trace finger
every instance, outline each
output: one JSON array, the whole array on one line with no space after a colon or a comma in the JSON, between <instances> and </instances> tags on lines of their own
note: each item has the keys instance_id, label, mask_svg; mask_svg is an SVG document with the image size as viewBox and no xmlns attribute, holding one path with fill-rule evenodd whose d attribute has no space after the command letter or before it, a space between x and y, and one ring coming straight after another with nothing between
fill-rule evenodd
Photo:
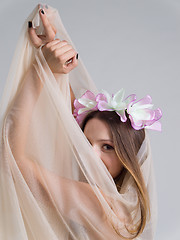
<instances>
[{"instance_id":1,"label":"finger","mask_svg":"<svg viewBox=\"0 0 180 240\"><path fill-rule=\"evenodd\" d=\"M74 49L72 49L66 52L61 56L60 57L62 64L66 64L67 60L68 61L75 56L76 56L77 53L76 52Z\"/></svg>"},{"instance_id":2,"label":"finger","mask_svg":"<svg viewBox=\"0 0 180 240\"><path fill-rule=\"evenodd\" d=\"M52 45L54 45L54 43L55 45L54 40L50 42L47 43L46 36L44 35L36 35L42 40L42 44L46 45L47 44L52 42L51 46ZM59 38L58 41L59 42L60 42Z\"/></svg>"},{"instance_id":3,"label":"finger","mask_svg":"<svg viewBox=\"0 0 180 240\"><path fill-rule=\"evenodd\" d=\"M52 41L47 43L46 46L48 48L53 47L51 46L55 45L61 41L58 39L56 39Z\"/></svg>"},{"instance_id":4,"label":"finger","mask_svg":"<svg viewBox=\"0 0 180 240\"><path fill-rule=\"evenodd\" d=\"M73 64L77 65L78 63L78 52L72 59L72 64Z\"/></svg>"},{"instance_id":5,"label":"finger","mask_svg":"<svg viewBox=\"0 0 180 240\"><path fill-rule=\"evenodd\" d=\"M66 62L66 66L69 67L71 67L72 65L73 68L75 68L73 67L78 65L78 61L77 54L75 56ZM70 62L69 63L69 61L70 61Z\"/></svg>"},{"instance_id":6,"label":"finger","mask_svg":"<svg viewBox=\"0 0 180 240\"><path fill-rule=\"evenodd\" d=\"M52 29L54 32L55 35L57 31L56 29L53 25L52 23L51 25Z\"/></svg>"},{"instance_id":7,"label":"finger","mask_svg":"<svg viewBox=\"0 0 180 240\"><path fill-rule=\"evenodd\" d=\"M69 72L73 69L78 65L78 60L76 58L76 56L72 58L74 59L69 63L65 65L64 66L64 73L68 73Z\"/></svg>"},{"instance_id":8,"label":"finger","mask_svg":"<svg viewBox=\"0 0 180 240\"><path fill-rule=\"evenodd\" d=\"M57 57L63 55L70 50L71 50L73 49L71 45L65 43L59 42L61 43L57 43L57 44L52 46L51 49L51 51L54 51L56 57L57 55Z\"/></svg>"},{"instance_id":9,"label":"finger","mask_svg":"<svg viewBox=\"0 0 180 240\"><path fill-rule=\"evenodd\" d=\"M54 38L56 34L54 31L54 29L51 24L50 24L48 19L46 15L44 10L42 9L40 9L39 12L44 28L46 37L46 41L49 42L53 40L54 40Z\"/></svg>"},{"instance_id":10,"label":"finger","mask_svg":"<svg viewBox=\"0 0 180 240\"><path fill-rule=\"evenodd\" d=\"M61 41L59 39L55 39L57 40L54 40L46 44L47 49L48 48L51 48L51 51L54 51L55 49L59 49L59 48L64 46L68 44L65 40Z\"/></svg>"},{"instance_id":11,"label":"finger","mask_svg":"<svg viewBox=\"0 0 180 240\"><path fill-rule=\"evenodd\" d=\"M40 47L42 45L42 41L37 35L35 30L32 26L32 22L28 22L29 26L28 31L30 39L33 44L36 48Z\"/></svg>"}]
</instances>

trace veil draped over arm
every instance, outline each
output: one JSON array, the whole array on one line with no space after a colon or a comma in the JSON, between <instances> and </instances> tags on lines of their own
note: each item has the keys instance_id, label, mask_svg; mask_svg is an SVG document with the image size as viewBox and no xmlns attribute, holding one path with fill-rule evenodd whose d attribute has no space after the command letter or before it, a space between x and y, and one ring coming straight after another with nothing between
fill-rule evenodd
<instances>
[{"instance_id":1,"label":"veil draped over arm","mask_svg":"<svg viewBox=\"0 0 180 240\"><path fill-rule=\"evenodd\" d=\"M1 131L0 156L0 240L43 240L47 239L56 240L61 239L66 240L123 239L120 235L130 237L126 227L130 228L137 223L140 217L140 211L135 212L138 201L136 192L133 186L131 177L125 177L124 183L124 193L118 192L115 184L111 176L101 160L96 155L73 116L71 108L70 84L76 97L80 96L88 89L97 94L97 89L87 72L81 60L76 68L68 74L52 74L40 49L34 49L29 40L27 30L27 21L31 21L41 35L43 30L37 6L28 18L23 27L12 63L1 101L0 110L0 127ZM146 137L138 154L139 160L147 188L149 193L152 210L151 219L147 224L142 235L136 239L153 239L156 222L156 200L152 162L148 138ZM57 30L56 37L73 44L64 27L56 9L49 7L46 13L50 21Z\"/></svg>"}]
</instances>

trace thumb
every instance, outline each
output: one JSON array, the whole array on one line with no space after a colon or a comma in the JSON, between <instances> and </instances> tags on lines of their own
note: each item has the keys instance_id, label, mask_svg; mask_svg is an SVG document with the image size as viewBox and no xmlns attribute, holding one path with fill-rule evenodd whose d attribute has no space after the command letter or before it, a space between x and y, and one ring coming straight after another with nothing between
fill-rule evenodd
<instances>
[{"instance_id":1,"label":"thumb","mask_svg":"<svg viewBox=\"0 0 180 240\"><path fill-rule=\"evenodd\" d=\"M32 26L32 22L30 20L28 23L28 31L30 39L33 45L37 48L41 46L42 45L42 41L41 38L38 37L35 30Z\"/></svg>"}]
</instances>

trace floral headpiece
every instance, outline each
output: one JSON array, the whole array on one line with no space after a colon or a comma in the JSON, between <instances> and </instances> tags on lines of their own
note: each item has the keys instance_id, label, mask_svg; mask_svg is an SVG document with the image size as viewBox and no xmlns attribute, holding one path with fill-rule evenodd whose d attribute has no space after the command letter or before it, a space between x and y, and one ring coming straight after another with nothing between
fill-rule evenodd
<instances>
[{"instance_id":1,"label":"floral headpiece","mask_svg":"<svg viewBox=\"0 0 180 240\"><path fill-rule=\"evenodd\" d=\"M73 115L75 116L78 123L81 124L82 121L89 112L98 110L101 111L115 111L119 116L122 123L127 121L126 113L127 111L132 126L135 130L139 130L145 128L154 130L161 131L161 124L158 120L162 117L162 111L158 108L155 110L152 109L153 106L151 97L148 95L136 102L136 95L134 94L130 95L124 99L124 89L122 89L115 94L111 96L104 90L100 93L95 96L91 91L87 90L79 99L75 99L74 104L75 109Z\"/></svg>"}]
</instances>

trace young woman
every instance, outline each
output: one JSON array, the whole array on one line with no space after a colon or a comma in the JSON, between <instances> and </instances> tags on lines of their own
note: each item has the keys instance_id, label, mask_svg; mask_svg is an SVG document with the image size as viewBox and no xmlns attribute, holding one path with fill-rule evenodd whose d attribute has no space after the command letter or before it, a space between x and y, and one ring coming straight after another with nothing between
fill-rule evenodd
<instances>
[{"instance_id":1,"label":"young woman","mask_svg":"<svg viewBox=\"0 0 180 240\"><path fill-rule=\"evenodd\" d=\"M153 239L154 231L155 205L152 160L145 128L155 125L162 114L157 110L149 110L150 100L149 96L139 102L141 111L145 106L146 118L143 122L134 118L139 106L133 95L124 100L122 89L111 98L106 92L98 94L83 68L81 61L78 62L77 52L68 41L54 40L55 35L62 31L61 35L68 39L55 11L46 5L43 9L37 10L30 16L30 20L35 19L40 15L43 25L43 29L35 29L33 25L37 22L29 21L29 34L31 41L37 50L30 48L27 41L28 53L21 56L24 68L19 76L15 75L16 82L14 91L9 98L2 124L2 149L1 156L4 163L2 176L3 182L10 186L10 194L16 202L13 206L5 190L4 194L8 208L16 217L16 222L4 211L5 216L4 227L10 225L15 235L13 239L107 239ZM4 228L2 232L4 239L12 239L12 234ZM84 82L77 83L81 77ZM26 64L22 59L29 59ZM153 116L150 120L148 113ZM85 94L81 94L81 89Z\"/></svg>"}]
</instances>

